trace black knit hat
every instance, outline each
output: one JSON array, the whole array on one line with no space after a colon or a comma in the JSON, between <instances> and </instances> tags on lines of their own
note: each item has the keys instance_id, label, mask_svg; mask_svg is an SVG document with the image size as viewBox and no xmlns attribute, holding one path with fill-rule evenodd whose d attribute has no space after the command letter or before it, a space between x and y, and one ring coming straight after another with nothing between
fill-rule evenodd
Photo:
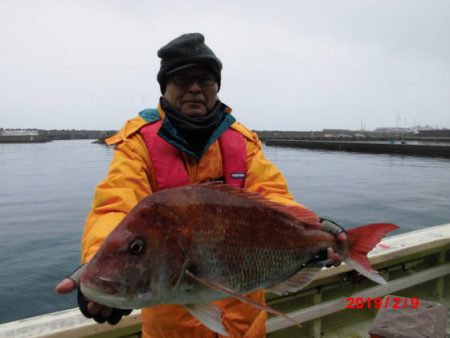
<instances>
[{"instance_id":1,"label":"black knit hat","mask_svg":"<svg viewBox=\"0 0 450 338\"><path fill-rule=\"evenodd\" d=\"M157 54L161 59L161 65L157 77L162 92L164 95L166 84L166 77L180 70L192 67L198 65L205 66L215 73L219 89L220 87L222 63L204 42L204 36L199 33L190 33L188 34L184 34L171 41L160 49Z\"/></svg>"}]
</instances>

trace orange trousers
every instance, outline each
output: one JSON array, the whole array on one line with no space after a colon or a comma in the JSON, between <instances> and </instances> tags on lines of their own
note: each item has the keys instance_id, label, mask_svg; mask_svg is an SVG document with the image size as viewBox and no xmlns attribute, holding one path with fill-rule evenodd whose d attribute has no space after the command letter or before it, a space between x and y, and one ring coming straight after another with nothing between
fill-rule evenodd
<instances>
[{"instance_id":1,"label":"orange trousers","mask_svg":"<svg viewBox=\"0 0 450 338\"><path fill-rule=\"evenodd\" d=\"M223 337L207 328L187 312L184 307L177 305L161 305L153 307L142 309L142 338L212 338ZM244 303L237 299L229 298L224 300L214 302L223 312L222 322L229 334L231 338L260 338L265 337L266 331L266 327L267 313L258 309L251 305ZM265 305L264 290L259 290L247 295L247 296Z\"/></svg>"}]
</instances>

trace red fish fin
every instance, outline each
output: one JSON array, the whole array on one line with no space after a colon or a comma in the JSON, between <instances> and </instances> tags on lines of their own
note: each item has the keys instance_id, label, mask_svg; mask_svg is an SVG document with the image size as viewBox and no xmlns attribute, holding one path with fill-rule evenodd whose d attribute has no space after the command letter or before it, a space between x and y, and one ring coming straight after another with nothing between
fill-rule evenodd
<instances>
[{"instance_id":1,"label":"red fish fin","mask_svg":"<svg viewBox=\"0 0 450 338\"><path fill-rule=\"evenodd\" d=\"M347 258L343 260L349 265L357 270L361 274L374 281L381 284L385 284L386 282L372 267L367 257L367 255L380 241L386 234L394 230L398 229L398 226L390 223L375 223L348 230L347 235L348 235L349 253L347 253Z\"/></svg>"},{"instance_id":2,"label":"red fish fin","mask_svg":"<svg viewBox=\"0 0 450 338\"><path fill-rule=\"evenodd\" d=\"M261 194L257 192L249 192L242 189L237 188L215 182L209 182L205 183L198 184L195 186L211 189L219 190L240 196L264 205L264 206L272 208L284 213L288 214L305 224L311 226L318 228L321 228L320 218L312 211L306 208L299 206L286 206L273 202L269 200Z\"/></svg>"},{"instance_id":3,"label":"red fish fin","mask_svg":"<svg viewBox=\"0 0 450 338\"><path fill-rule=\"evenodd\" d=\"M291 277L284 281L267 288L267 290L274 293L278 295L285 295L296 292L307 286L328 262L327 260L322 262L318 262L313 265L310 265L302 269Z\"/></svg>"},{"instance_id":4,"label":"red fish fin","mask_svg":"<svg viewBox=\"0 0 450 338\"><path fill-rule=\"evenodd\" d=\"M301 325L291 318L285 314L279 311L274 309L267 305L261 304L243 295L237 293L230 289L229 289L222 285L212 281L209 281L199 277L187 270L186 274L198 282L213 289L228 295L228 296L236 298L255 307L259 309L282 317L301 327Z\"/></svg>"},{"instance_id":5,"label":"red fish fin","mask_svg":"<svg viewBox=\"0 0 450 338\"><path fill-rule=\"evenodd\" d=\"M216 305L212 304L193 304L191 305L186 305L185 307L187 311L204 325L213 331L223 336L229 336L229 335L222 323L222 312Z\"/></svg>"}]
</instances>

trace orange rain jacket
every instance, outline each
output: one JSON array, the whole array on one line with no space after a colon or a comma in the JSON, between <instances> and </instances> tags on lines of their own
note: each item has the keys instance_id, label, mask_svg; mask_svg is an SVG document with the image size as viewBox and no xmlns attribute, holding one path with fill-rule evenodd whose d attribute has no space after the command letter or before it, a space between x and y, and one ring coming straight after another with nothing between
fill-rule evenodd
<instances>
[{"instance_id":1,"label":"orange rain jacket","mask_svg":"<svg viewBox=\"0 0 450 338\"><path fill-rule=\"evenodd\" d=\"M138 130L148 123L140 116L126 122L125 126L116 134L107 140L107 145L115 145L114 156L106 178L96 188L92 208L87 218L82 239L82 262L85 263L92 258L108 235L140 200L152 193L151 183L154 172L145 143ZM231 127L246 137L247 173L244 189L260 193L270 200L285 205L298 205L288 191L286 180L276 166L265 158L261 144L256 135L236 121ZM217 337L216 333L209 330L188 313L181 305L161 305L142 309L143 338L178 337ZM266 313L236 299L229 299L215 302L223 311L223 323L232 337L265 337ZM198 183L208 179L222 176L221 155L217 139L204 154L199 162L183 153L183 157L191 183ZM248 296L264 304L264 290L257 290ZM165 113L158 106L159 115L164 119Z\"/></svg>"}]
</instances>

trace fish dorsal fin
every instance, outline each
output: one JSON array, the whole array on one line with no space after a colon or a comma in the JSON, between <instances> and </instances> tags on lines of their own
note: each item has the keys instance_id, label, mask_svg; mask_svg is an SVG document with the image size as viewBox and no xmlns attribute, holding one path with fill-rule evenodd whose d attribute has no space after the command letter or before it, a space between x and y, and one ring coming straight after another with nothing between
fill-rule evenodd
<instances>
[{"instance_id":1,"label":"fish dorsal fin","mask_svg":"<svg viewBox=\"0 0 450 338\"><path fill-rule=\"evenodd\" d=\"M222 311L215 305L210 303L208 304L197 304L185 305L186 310L193 316L203 324L211 330L223 336L229 336L228 332L227 332L222 323Z\"/></svg>"},{"instance_id":2,"label":"fish dorsal fin","mask_svg":"<svg viewBox=\"0 0 450 338\"><path fill-rule=\"evenodd\" d=\"M324 261L316 262L308 265L289 278L284 281L267 288L267 290L278 295L285 295L296 292L302 289L308 285L328 262L327 260Z\"/></svg>"},{"instance_id":3,"label":"fish dorsal fin","mask_svg":"<svg viewBox=\"0 0 450 338\"><path fill-rule=\"evenodd\" d=\"M213 289L223 293L231 297L237 298L243 302L247 303L263 311L265 311L284 318L290 321L296 325L302 327L296 321L285 314L279 311L274 309L269 306L255 301L250 298L243 295L239 294L228 288L218 283L204 279L187 270L185 273L193 279L202 284Z\"/></svg>"},{"instance_id":4,"label":"fish dorsal fin","mask_svg":"<svg viewBox=\"0 0 450 338\"><path fill-rule=\"evenodd\" d=\"M258 192L250 192L224 184L219 183L215 182L207 182L194 185L194 186L206 188L214 190L219 190L254 201L268 207L289 215L295 218L305 224L311 226L318 228L321 228L320 218L312 211L304 207L298 206L285 206L278 203L273 202L269 200Z\"/></svg>"}]
</instances>

